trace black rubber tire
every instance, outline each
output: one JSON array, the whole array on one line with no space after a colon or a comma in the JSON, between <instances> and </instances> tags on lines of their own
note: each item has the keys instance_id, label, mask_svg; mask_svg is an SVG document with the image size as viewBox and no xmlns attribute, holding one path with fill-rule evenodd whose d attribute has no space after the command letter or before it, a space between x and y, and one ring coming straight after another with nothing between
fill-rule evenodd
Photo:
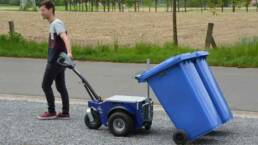
<instances>
[{"instance_id":1,"label":"black rubber tire","mask_svg":"<svg viewBox=\"0 0 258 145\"><path fill-rule=\"evenodd\" d=\"M102 125L100 119L99 113L94 110L92 110L92 114L94 119L95 120L91 122L89 119L89 118L88 114L85 115L84 120L84 121L86 125L89 129L99 129L101 126Z\"/></svg>"},{"instance_id":2,"label":"black rubber tire","mask_svg":"<svg viewBox=\"0 0 258 145\"><path fill-rule=\"evenodd\" d=\"M144 127L146 131L147 130L150 130L152 125L152 122L147 122Z\"/></svg>"},{"instance_id":3,"label":"black rubber tire","mask_svg":"<svg viewBox=\"0 0 258 145\"><path fill-rule=\"evenodd\" d=\"M131 116L124 112L118 111L120 112L115 112L112 114L110 116L108 120L108 126L111 133L115 136L128 136L134 128L134 122ZM114 122L116 120L118 120L123 121L124 125L123 129L119 131L119 130L115 129L117 128L113 126L115 125Z\"/></svg>"},{"instance_id":4,"label":"black rubber tire","mask_svg":"<svg viewBox=\"0 0 258 145\"><path fill-rule=\"evenodd\" d=\"M173 135L173 138L174 142L178 145L184 145L188 142L188 138L186 133L184 131L180 130L176 131Z\"/></svg>"}]
</instances>

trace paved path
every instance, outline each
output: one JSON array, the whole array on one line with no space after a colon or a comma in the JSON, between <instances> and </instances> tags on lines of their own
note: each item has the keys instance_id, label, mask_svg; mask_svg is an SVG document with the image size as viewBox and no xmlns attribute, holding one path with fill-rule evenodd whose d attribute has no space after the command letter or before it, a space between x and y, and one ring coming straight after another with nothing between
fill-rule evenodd
<instances>
[{"instance_id":1,"label":"paved path","mask_svg":"<svg viewBox=\"0 0 258 145\"><path fill-rule=\"evenodd\" d=\"M138 84L134 77L137 73L142 71L146 68L146 64L130 64L114 63L92 62L77 62L78 68L89 81L100 95L110 96L115 94L134 95L146 95L146 88L144 84ZM0 94L9 94L37 96L43 96L43 93L41 89L41 82L46 61L41 59L26 59L6 58L2 57L0 60ZM258 111L258 69L243 69L233 68L213 67L214 72L225 95L231 107L236 110L254 111ZM70 95L73 98L88 98L86 92L81 85L78 78L69 70L67 73L67 83Z\"/></svg>"},{"instance_id":2,"label":"paved path","mask_svg":"<svg viewBox=\"0 0 258 145\"><path fill-rule=\"evenodd\" d=\"M0 144L3 145L122 145L175 145L172 139L172 135L175 130L173 125L163 110L156 110L154 113L153 127L149 133L144 130L140 130L128 137L115 137L110 133L106 127L102 127L98 130L91 130L87 129L83 121L86 106L75 104L71 105L71 120L62 120L42 121L35 119L35 116L46 107L46 103L39 103L23 101L10 101L0 100L0 116L2 116L0 120ZM258 119L252 118L235 118L234 120L220 127L214 132L202 137L188 145L257 145L258 139ZM56 106L60 109L60 103Z\"/></svg>"}]
</instances>

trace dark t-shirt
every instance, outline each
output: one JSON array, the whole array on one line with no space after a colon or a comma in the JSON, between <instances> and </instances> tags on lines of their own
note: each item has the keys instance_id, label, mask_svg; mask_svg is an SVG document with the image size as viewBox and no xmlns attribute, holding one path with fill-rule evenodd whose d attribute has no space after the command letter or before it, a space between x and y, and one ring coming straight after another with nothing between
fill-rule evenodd
<instances>
[{"instance_id":1,"label":"dark t-shirt","mask_svg":"<svg viewBox=\"0 0 258 145\"><path fill-rule=\"evenodd\" d=\"M60 53L63 52L67 53L67 51L64 42L60 36L61 33L66 32L67 32L64 24L60 19L56 19L50 23L49 28L49 34L48 51L48 63L56 63L56 61L58 58Z\"/></svg>"}]
</instances>

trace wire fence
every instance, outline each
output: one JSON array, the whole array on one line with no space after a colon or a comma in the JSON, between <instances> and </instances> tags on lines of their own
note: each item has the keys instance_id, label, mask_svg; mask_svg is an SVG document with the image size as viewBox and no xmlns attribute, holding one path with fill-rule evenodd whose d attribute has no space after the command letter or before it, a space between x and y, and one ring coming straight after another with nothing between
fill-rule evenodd
<instances>
[{"instance_id":1,"label":"wire fence","mask_svg":"<svg viewBox=\"0 0 258 145\"><path fill-rule=\"evenodd\" d=\"M116 12L135 11L133 12L147 11L151 12L152 11L156 12L161 11L165 11L169 12L172 11L173 4L172 0L65 0L64 2L64 6L66 11L74 11L97 12ZM253 2L254 1L250 1L248 4L244 3L235 4L234 1L231 3L224 3L213 5L208 2L208 1L201 0L197 2L193 0L176 0L177 10L178 12L182 11L185 12L189 11L196 10L204 11L209 9L214 10L221 10L221 12L225 12L223 11L228 10L234 12L243 8L247 11L249 11L249 9L256 9L257 12L258 10L258 6L257 1Z\"/></svg>"}]
</instances>

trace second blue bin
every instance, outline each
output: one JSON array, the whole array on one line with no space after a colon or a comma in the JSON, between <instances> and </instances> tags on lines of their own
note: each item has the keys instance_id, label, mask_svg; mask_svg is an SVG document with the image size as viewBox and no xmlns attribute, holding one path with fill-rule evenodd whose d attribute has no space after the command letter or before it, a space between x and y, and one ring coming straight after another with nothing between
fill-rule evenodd
<instances>
[{"instance_id":1,"label":"second blue bin","mask_svg":"<svg viewBox=\"0 0 258 145\"><path fill-rule=\"evenodd\" d=\"M194 61L194 63L199 74L210 96L213 102L215 107L218 112L223 123L225 123L233 118L233 116L226 101L222 92L214 76L207 63L206 59L208 55L208 52L204 51L198 51L191 54L196 56L196 58Z\"/></svg>"},{"instance_id":2,"label":"second blue bin","mask_svg":"<svg viewBox=\"0 0 258 145\"><path fill-rule=\"evenodd\" d=\"M226 122L232 118L232 115L222 93L219 88L215 79L208 67L206 60L207 52L199 51L194 53L188 53L169 58L160 64L149 70L141 74L136 77L139 82L143 82L147 81L150 86L154 92L160 103L177 129L182 130L187 134L187 140L193 140L212 131L213 130L223 123Z\"/></svg>"}]
</instances>

